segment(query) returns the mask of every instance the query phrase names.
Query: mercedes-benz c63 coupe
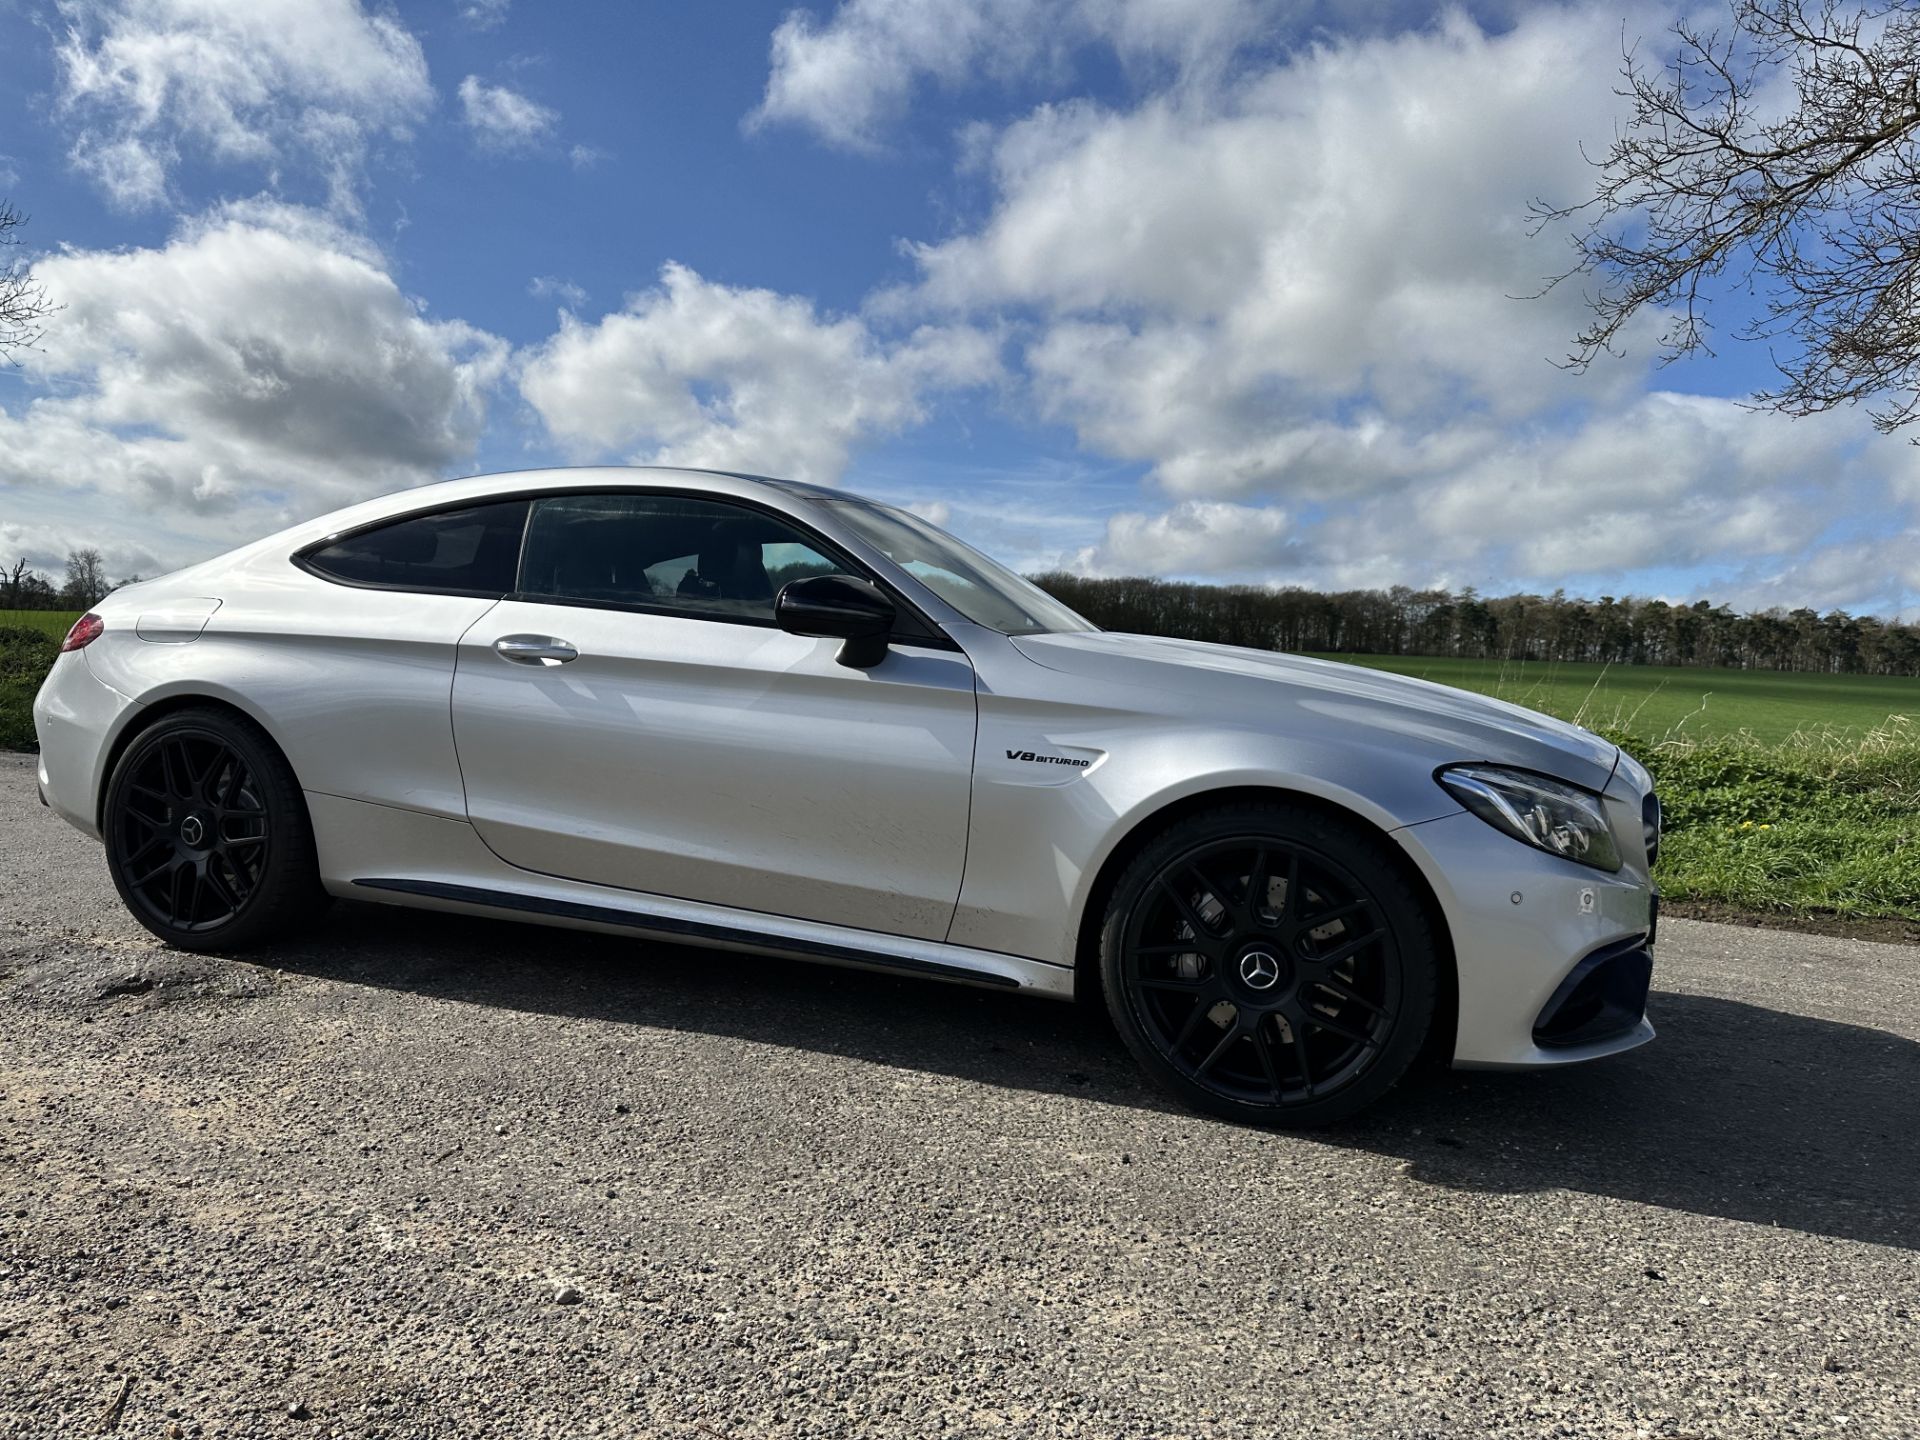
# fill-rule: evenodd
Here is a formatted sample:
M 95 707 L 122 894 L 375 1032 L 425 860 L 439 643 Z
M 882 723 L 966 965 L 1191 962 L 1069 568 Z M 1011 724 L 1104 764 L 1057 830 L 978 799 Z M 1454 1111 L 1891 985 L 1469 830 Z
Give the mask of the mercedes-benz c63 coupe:
M 906 510 L 799 483 L 685 469 L 562 469 L 450 481 L 362 503 L 110 596 L 74 626 L 35 703 L 41 798 L 103 846 L 116 889 L 139 922 L 177 948 L 235 951 L 299 932 L 331 896 L 599 931 L 737 950 L 1100 1002 L 1144 1068 L 1188 1104 L 1258 1124 L 1324 1124 L 1375 1100 L 1425 1052 L 1462 1067 L 1540 1068 L 1606 1056 L 1647 1042 L 1659 809 L 1645 769 L 1602 738 L 1557 720 L 1439 685 L 1279 653 L 1102 631 L 1027 581 Z

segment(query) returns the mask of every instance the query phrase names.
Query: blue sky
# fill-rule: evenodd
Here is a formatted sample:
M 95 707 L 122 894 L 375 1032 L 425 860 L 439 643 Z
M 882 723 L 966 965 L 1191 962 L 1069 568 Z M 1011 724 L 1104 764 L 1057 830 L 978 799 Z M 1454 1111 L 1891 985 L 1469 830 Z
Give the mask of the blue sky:
M 715 464 L 836 483 L 910 503 L 1021 566 L 1327 586 L 1447 583 L 1909 611 L 1916 605 L 1915 451 L 1854 413 L 1792 423 L 1737 404 L 1766 374 L 1765 355 L 1729 341 L 1717 358 L 1657 369 L 1652 318 L 1621 358 L 1574 377 L 1550 365 L 1580 322 L 1577 293 L 1515 301 L 1563 258 L 1564 236 L 1527 234 L 1527 201 L 1576 196 L 1591 181 L 1580 153 L 1611 134 L 1622 29 L 1656 47 L 1671 14 L 1657 7 L 1504 5 L 1446 12 L 1384 0 L 847 0 L 837 5 L 530 4 L 530 0 L 0 0 L 0 190 L 30 214 L 29 258 L 64 308 L 41 346 L 0 379 L 0 551 L 52 568 L 71 544 L 98 544 L 116 574 L 170 567 L 363 495 L 473 471 L 595 461 Z

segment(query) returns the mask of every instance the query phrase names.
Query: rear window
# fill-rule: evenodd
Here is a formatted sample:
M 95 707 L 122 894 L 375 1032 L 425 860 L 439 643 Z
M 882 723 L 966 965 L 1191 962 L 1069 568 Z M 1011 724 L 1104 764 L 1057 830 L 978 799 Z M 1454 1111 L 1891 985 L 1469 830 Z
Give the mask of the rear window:
M 490 503 L 407 518 L 357 533 L 302 555 L 302 563 L 324 577 L 348 583 L 420 591 L 506 595 L 515 589 L 519 550 L 529 502 L 518 500 Z

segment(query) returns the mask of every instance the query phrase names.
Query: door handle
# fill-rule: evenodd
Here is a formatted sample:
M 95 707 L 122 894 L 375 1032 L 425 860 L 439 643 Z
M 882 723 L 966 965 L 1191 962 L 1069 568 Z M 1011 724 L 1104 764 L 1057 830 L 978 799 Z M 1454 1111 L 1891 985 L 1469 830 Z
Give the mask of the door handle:
M 525 634 L 502 636 L 493 643 L 493 648 L 503 659 L 520 664 L 547 666 L 564 663 L 577 658 L 578 652 L 570 643 L 555 637 Z

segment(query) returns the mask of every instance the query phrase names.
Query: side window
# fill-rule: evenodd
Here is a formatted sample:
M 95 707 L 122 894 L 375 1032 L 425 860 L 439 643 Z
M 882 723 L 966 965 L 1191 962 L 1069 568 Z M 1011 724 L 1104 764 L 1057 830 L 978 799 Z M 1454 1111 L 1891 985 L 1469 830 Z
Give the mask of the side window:
M 498 595 L 512 593 L 528 501 L 518 500 L 479 505 L 408 518 L 353 535 L 302 556 L 305 565 L 329 578 L 357 584 L 436 592 L 473 592 Z
M 817 550 L 800 532 L 773 516 L 724 502 L 666 495 L 606 494 L 559 496 L 536 500 L 528 531 L 519 591 L 526 596 L 625 606 L 701 618 L 771 622 L 774 597 L 786 582 L 809 575 L 844 573 L 846 566 Z

